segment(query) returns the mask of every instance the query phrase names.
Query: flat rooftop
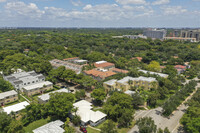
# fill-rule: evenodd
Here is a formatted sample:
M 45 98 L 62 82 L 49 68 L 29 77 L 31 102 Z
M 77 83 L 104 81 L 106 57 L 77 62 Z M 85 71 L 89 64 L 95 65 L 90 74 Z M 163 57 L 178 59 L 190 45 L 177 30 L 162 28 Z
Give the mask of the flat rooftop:
M 25 109 L 26 106 L 31 105 L 26 101 L 23 102 L 9 106 L 2 108 L 4 109 L 2 110 L 8 114 L 10 114 L 12 112 L 17 112 L 21 110 Z
M 19 94 L 14 90 L 10 90 L 12 91 L 8 91 L 6 92 L 0 93 L 0 99 L 3 99 L 9 96 L 15 95 Z

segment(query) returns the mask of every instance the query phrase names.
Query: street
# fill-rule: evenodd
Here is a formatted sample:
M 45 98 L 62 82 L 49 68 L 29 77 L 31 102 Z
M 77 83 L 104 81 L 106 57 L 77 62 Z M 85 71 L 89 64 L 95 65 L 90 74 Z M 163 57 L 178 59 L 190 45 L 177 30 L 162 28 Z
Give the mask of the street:
M 177 133 L 180 125 L 179 122 L 186 110 L 187 110 L 188 106 L 187 107 L 184 103 L 188 101 L 190 99 L 200 86 L 200 83 L 198 83 L 197 87 L 196 85 L 196 90 L 184 101 L 183 102 L 177 109 L 177 110 L 173 112 L 169 119 L 161 115 L 162 108 L 160 107 L 150 110 L 141 110 L 136 112 L 135 115 L 135 120 L 138 120 L 140 118 L 147 117 L 151 117 L 154 121 L 157 126 L 157 130 L 158 128 L 165 129 L 163 128 L 168 127 L 169 131 L 172 133 Z M 135 126 L 127 133 L 138 133 L 139 130 L 137 126 Z

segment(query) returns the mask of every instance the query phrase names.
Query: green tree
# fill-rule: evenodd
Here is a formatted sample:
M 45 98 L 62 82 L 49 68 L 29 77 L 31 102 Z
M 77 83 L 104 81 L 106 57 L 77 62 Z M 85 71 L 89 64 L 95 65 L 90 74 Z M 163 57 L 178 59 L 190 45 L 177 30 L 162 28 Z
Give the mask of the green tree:
M 117 133 L 116 127 L 115 123 L 111 120 L 108 120 L 107 122 L 103 124 L 104 125 L 100 128 L 101 130 L 101 132 L 99 133 Z
M 163 131 L 160 127 L 157 132 L 158 133 L 163 133 Z
M 132 100 L 133 98 L 132 103 L 134 108 L 137 109 L 138 107 L 139 106 L 144 104 L 144 100 L 137 91 L 136 94 L 135 92 L 132 96 Z
M 148 69 L 151 71 L 160 72 L 160 66 L 159 62 L 153 61 L 152 60 L 148 66 Z
M 70 120 L 68 116 L 66 119 L 65 126 L 64 124 L 65 128 L 64 126 L 65 132 L 66 133 L 75 133 L 75 129 L 73 127 L 69 126 L 70 122 Z
M 150 117 L 143 117 L 145 118 L 140 118 L 140 119 L 136 121 L 136 125 L 138 125 L 139 131 L 139 133 L 156 133 L 157 129 L 157 127 L 154 122 L 154 120 Z
M 115 121 L 117 121 L 117 119 L 121 117 L 124 112 L 124 110 L 129 110 L 133 111 L 132 102 L 132 97 L 126 94 L 118 92 L 114 92 L 108 99 L 104 106 L 104 108 L 103 108 L 108 117 L 109 118 Z
M 133 112 L 130 110 L 124 110 L 123 114 L 122 115 L 118 120 L 119 127 L 129 127 L 133 119 Z
M 75 93 L 75 97 L 78 99 L 85 99 L 86 96 L 85 91 L 84 89 L 79 90 L 81 91 L 76 91 Z
M 80 116 L 76 115 L 74 117 L 73 115 L 72 122 L 75 126 L 79 126 L 81 124 L 81 120 Z
M 164 129 L 164 133 L 170 133 L 169 129 L 167 127 Z
M 92 93 L 91 92 L 91 97 L 95 99 L 94 100 L 98 103 L 101 104 L 104 99 L 106 98 L 106 94 L 104 90 L 102 89 L 94 89 Z
M 9 131 L 9 126 L 12 121 L 12 118 L 9 116 L 4 112 L 1 112 L 0 110 L 0 131 L 3 133 L 7 133 L 8 129 Z
M 71 111 L 73 107 L 72 103 L 74 102 L 75 98 L 73 94 L 69 93 L 51 93 L 50 95 L 50 99 L 48 103 L 46 105 L 48 109 L 48 113 L 51 115 L 56 115 L 58 117 L 63 118 L 67 116 L 70 111 Z
M 21 122 L 22 121 L 13 120 L 12 121 L 9 126 L 8 133 L 24 133 L 25 131 L 23 128 L 23 126 Z

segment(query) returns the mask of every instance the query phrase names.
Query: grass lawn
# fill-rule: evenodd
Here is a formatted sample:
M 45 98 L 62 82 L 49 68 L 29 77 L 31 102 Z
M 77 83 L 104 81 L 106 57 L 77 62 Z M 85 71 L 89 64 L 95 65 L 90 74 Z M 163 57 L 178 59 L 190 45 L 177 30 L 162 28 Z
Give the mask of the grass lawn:
M 118 133 L 126 133 L 135 125 L 135 121 L 132 121 L 131 126 L 130 124 L 129 128 L 117 128 Z M 106 121 L 105 121 L 97 126 L 95 128 L 101 129 L 100 128 L 104 126 L 102 125 L 108 121 L 107 119 Z M 115 123 L 116 125 L 118 124 L 116 123 Z M 94 130 L 93 128 L 92 130 Z M 96 132 L 98 132 L 97 130 Z M 93 133 L 92 131 L 91 133 Z M 89 131 L 89 133 L 90 133 L 90 132 Z
M 29 126 L 24 127 L 25 132 L 28 133 L 32 133 L 32 129 L 33 130 L 48 123 L 50 119 L 49 117 L 45 119 L 41 119 L 33 122 L 28 125 Z
M 93 128 L 87 127 L 87 132 L 90 133 L 100 133 L 100 131 L 92 129 Z

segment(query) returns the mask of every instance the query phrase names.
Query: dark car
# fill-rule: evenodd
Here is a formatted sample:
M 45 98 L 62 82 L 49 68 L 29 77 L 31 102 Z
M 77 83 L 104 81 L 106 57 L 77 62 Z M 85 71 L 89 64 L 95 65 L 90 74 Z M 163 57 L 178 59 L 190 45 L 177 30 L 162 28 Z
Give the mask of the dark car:
M 86 127 L 82 126 L 80 126 L 80 130 L 84 133 L 87 133 Z

